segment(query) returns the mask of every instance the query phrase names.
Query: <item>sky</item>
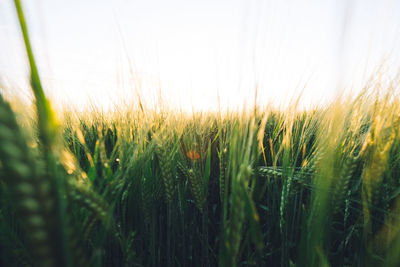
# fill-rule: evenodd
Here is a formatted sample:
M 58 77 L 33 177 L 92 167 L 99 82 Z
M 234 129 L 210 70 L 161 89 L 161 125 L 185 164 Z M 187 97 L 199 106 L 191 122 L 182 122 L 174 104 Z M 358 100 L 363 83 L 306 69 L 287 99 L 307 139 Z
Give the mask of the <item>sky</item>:
M 140 99 L 149 107 L 158 105 L 160 100 L 171 107 L 186 110 L 214 110 L 227 107 L 234 108 L 251 104 L 285 106 L 301 94 L 301 106 L 310 106 L 325 103 L 343 91 L 357 93 L 381 64 L 385 62 L 388 72 L 396 73 L 400 65 L 400 1 L 390 0 L 270 0 L 112 0 L 31 0 L 22 2 L 25 9 L 30 34 L 40 73 L 46 92 L 56 104 L 83 108 L 93 104 L 108 108 L 124 101 Z M 12 0 L 0 0 L 0 76 L 1 90 L 13 90 L 24 98 L 29 98 L 28 71 L 23 44 Z

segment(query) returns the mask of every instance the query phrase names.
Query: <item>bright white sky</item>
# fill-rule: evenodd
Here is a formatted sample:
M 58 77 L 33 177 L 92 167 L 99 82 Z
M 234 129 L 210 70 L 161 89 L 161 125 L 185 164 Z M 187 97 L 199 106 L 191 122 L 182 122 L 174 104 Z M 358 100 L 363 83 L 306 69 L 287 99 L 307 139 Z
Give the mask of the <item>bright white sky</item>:
M 138 93 L 148 103 L 154 103 L 160 92 L 166 102 L 173 106 L 188 110 L 218 108 L 218 98 L 222 107 L 235 107 L 245 104 L 254 104 L 254 88 L 258 88 L 257 103 L 262 104 L 284 104 L 298 95 L 304 86 L 302 105 L 317 104 L 336 95 L 339 88 L 350 87 L 357 91 L 370 74 L 385 58 L 390 71 L 397 72 L 400 66 L 400 1 L 390 0 L 307 0 L 302 1 L 288 0 L 263 1 L 247 0 L 32 0 L 23 2 L 41 76 L 47 92 L 56 101 L 83 107 L 92 102 L 107 107 L 121 98 L 127 100 L 136 98 Z M 0 0 L 0 81 L 8 87 L 27 95 L 27 69 L 18 24 L 11 0 Z

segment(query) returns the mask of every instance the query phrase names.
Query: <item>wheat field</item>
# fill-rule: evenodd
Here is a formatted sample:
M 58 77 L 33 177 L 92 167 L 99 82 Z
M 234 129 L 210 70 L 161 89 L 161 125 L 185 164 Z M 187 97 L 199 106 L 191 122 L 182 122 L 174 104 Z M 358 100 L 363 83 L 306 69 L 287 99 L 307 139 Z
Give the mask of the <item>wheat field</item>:
M 34 113 L 17 111 L 15 100 L 0 95 L 0 266 L 7 266 L 317 266 L 400 266 L 400 109 L 399 84 L 397 80 L 385 81 L 378 75 L 372 78 L 356 98 L 339 97 L 326 106 L 304 111 L 295 105 L 284 110 L 256 107 L 243 111 L 200 112 L 191 114 L 165 109 L 155 110 L 125 108 L 106 113 L 96 110 L 89 112 L 55 112 L 41 85 L 20 1 L 15 0 L 31 72 L 31 86 L 35 101 Z

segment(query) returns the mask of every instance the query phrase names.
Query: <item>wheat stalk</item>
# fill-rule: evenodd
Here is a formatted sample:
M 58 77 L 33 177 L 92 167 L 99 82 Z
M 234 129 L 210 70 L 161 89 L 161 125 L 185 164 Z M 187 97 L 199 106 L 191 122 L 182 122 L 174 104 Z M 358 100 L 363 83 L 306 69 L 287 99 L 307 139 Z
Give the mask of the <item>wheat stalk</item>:
M 157 147 L 156 152 L 159 160 L 162 178 L 164 187 L 165 197 L 167 203 L 171 203 L 173 199 L 175 192 L 175 180 L 173 174 L 171 163 L 171 159 L 166 147 L 163 146 L 159 144 Z
M 205 203 L 206 200 L 203 194 L 203 186 L 202 182 L 199 177 L 193 169 L 189 169 L 187 173 L 187 177 L 189 181 L 191 190 L 197 207 L 199 208 L 200 212 L 203 212 L 203 207 Z
M 32 152 L 29 150 L 24 137 L 16 121 L 15 116 L 10 107 L 0 96 L 0 160 L 6 175 L 2 178 L 7 185 L 20 221 L 24 229 L 35 262 L 40 266 L 61 266 L 65 263 L 59 261 L 59 251 L 60 247 L 57 240 L 57 231 L 56 198 L 50 182 L 47 176 L 39 172 L 36 168 L 37 162 L 33 159 Z

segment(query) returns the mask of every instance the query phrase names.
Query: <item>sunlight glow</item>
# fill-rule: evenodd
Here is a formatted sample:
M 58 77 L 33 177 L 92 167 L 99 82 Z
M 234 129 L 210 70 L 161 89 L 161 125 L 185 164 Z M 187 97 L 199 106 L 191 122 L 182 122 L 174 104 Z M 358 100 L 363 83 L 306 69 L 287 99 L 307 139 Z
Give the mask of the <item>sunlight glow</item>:
M 378 66 L 384 62 L 392 70 L 396 71 L 400 65 L 400 45 L 399 30 L 400 4 L 395 1 L 248 1 L 241 0 L 201 1 L 158 0 L 144 1 L 56 1 L 45 0 L 41 1 L 23 1 L 27 8 L 27 15 L 35 51 L 42 78 L 49 94 L 59 104 L 84 108 L 90 103 L 107 109 L 122 100 L 127 101 L 140 98 L 148 107 L 157 106 L 160 98 L 168 105 L 185 110 L 203 110 L 253 105 L 257 88 L 257 104 L 286 105 L 302 92 L 301 106 L 315 105 L 330 99 L 344 88 L 357 92 Z M 3 85 L 10 84 L 26 96 L 27 77 L 24 53 L 11 1 L 0 1 L 0 39 L 7 42 L 0 42 L 0 81 Z

